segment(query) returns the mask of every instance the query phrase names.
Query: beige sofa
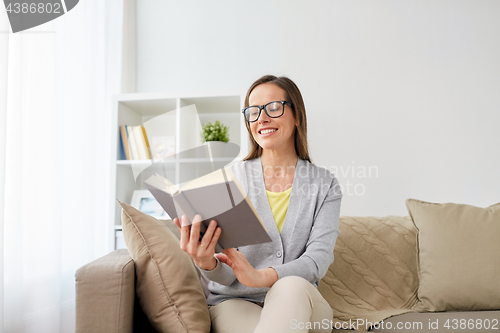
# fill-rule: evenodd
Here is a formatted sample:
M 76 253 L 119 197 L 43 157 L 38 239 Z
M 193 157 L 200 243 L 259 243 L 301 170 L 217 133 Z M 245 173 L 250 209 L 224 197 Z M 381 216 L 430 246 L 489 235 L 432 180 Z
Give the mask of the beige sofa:
M 439 294 L 437 301 L 427 294 L 432 288 L 425 287 L 419 282 L 432 283 L 425 274 L 419 271 L 425 265 L 422 261 L 426 254 L 422 247 L 431 245 L 419 243 L 425 240 L 426 232 L 424 224 L 419 225 L 420 231 L 412 220 L 421 218 L 419 211 L 415 208 L 411 218 L 398 216 L 378 217 L 341 217 L 339 235 L 334 252 L 335 260 L 318 288 L 333 308 L 335 320 L 328 324 L 341 333 L 345 328 L 381 332 L 451 332 L 455 331 L 484 332 L 500 332 L 500 309 L 490 304 L 498 299 L 500 305 L 499 280 L 488 276 L 487 281 L 496 281 L 496 286 L 482 285 L 478 282 L 478 290 L 470 295 L 480 294 L 485 291 L 493 295 L 483 297 L 479 300 L 471 300 L 463 286 L 454 282 L 465 283 L 458 275 L 445 281 L 454 293 L 465 298 L 458 298 L 461 303 L 457 305 L 453 295 L 448 297 L 452 303 L 444 305 L 448 311 L 429 312 L 429 306 L 444 306 Z M 76 273 L 76 332 L 156 332 L 141 309 L 135 291 L 136 280 L 135 265 L 127 250 L 117 250 L 82 267 Z M 177 237 L 179 233 L 170 221 L 162 221 Z M 439 250 L 433 250 L 432 258 L 439 257 Z M 484 311 L 469 311 L 482 306 Z M 499 222 L 498 214 L 493 216 L 493 221 Z M 495 227 L 487 232 L 495 233 L 499 230 Z M 484 306 L 485 297 L 492 301 Z M 464 258 L 460 258 L 461 265 L 465 265 Z M 371 328 L 369 323 L 379 323 Z M 434 234 L 439 231 L 428 230 Z

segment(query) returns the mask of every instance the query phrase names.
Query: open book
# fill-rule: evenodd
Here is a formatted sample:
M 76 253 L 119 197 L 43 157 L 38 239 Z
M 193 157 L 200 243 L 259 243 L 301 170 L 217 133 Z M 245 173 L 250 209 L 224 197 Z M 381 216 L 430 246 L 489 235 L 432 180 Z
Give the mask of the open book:
M 151 176 L 143 182 L 146 187 L 152 194 L 172 219 L 186 215 L 191 223 L 195 215 L 199 213 L 202 217 L 201 232 L 200 240 L 212 219 L 217 220 L 217 226 L 221 227 L 222 231 L 215 249 L 218 253 L 227 248 L 271 242 L 266 229 L 248 198 L 238 182 L 233 172 L 228 168 L 222 168 L 216 171 L 192 181 L 178 189 L 175 185 L 163 177 L 157 174 Z

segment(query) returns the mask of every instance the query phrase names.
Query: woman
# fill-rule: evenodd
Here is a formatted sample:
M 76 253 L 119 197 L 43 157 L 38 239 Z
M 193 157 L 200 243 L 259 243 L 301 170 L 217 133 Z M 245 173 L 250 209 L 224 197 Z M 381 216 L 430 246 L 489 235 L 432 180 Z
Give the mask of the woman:
M 333 250 L 338 233 L 341 193 L 337 180 L 330 172 L 316 166 L 310 162 L 307 143 L 307 126 L 305 108 L 299 89 L 289 78 L 267 75 L 254 82 L 248 91 L 243 112 L 251 143 L 251 152 L 242 162 L 235 164 L 232 168 L 267 229 L 273 242 L 225 250 L 215 255 L 215 246 L 221 231 L 216 225 L 216 221 L 212 221 L 203 238 L 199 242 L 201 216 L 197 215 L 191 225 L 185 216 L 174 221 L 181 230 L 180 247 L 189 254 L 204 276 L 209 280 L 208 288 L 210 293 L 207 299 L 211 315 L 213 332 L 307 332 L 309 326 L 314 327 L 310 332 L 331 331 L 332 309 L 317 290 L 318 283 L 333 261 Z

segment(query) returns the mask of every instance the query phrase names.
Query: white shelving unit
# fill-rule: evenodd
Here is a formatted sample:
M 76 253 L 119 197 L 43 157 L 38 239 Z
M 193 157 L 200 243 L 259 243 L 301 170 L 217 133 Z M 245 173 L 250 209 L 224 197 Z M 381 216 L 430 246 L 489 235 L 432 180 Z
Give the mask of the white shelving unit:
M 114 141 L 112 145 L 115 149 L 112 155 L 112 178 L 110 204 L 112 236 L 116 237 L 115 230 L 121 230 L 121 208 L 114 198 L 130 204 L 134 190 L 145 189 L 141 177 L 135 178 L 141 170 L 151 166 L 151 160 L 127 160 L 121 152 L 119 126 L 128 125 L 144 125 L 150 142 L 154 136 L 175 136 L 175 153 L 188 151 L 193 148 L 203 145 L 201 138 L 201 126 L 208 122 L 212 122 L 218 120 L 229 127 L 229 136 L 230 142 L 240 146 L 240 153 L 234 161 L 241 160 L 248 152 L 248 136 L 241 111 L 244 101 L 244 96 L 235 92 L 228 91 L 216 93 L 179 93 L 175 94 L 161 93 L 140 93 L 116 95 L 113 100 L 113 107 Z M 220 158 L 210 159 L 193 156 L 183 153 L 180 157 L 170 158 L 161 165 L 162 170 L 169 180 L 179 184 L 211 171 L 214 164 L 230 164 L 234 158 Z M 114 238 L 109 244 L 115 244 Z

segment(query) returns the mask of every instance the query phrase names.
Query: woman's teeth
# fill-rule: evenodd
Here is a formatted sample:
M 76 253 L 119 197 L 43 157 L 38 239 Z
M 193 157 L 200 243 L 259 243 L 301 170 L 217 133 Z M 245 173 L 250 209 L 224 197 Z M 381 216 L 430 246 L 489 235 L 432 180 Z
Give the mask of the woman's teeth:
M 265 129 L 267 130 L 263 130 L 259 133 L 263 134 L 266 134 L 271 133 L 277 131 L 277 129 Z

